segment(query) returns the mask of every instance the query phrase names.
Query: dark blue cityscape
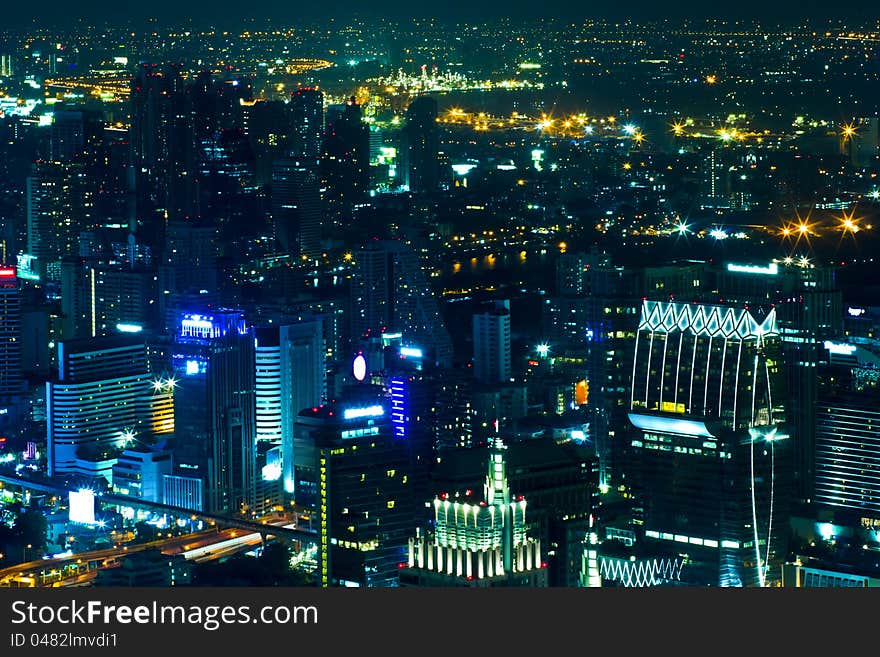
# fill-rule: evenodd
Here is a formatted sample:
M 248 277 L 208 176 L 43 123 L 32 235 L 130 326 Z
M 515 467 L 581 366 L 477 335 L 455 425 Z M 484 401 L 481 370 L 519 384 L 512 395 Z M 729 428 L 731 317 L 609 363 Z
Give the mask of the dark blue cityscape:
M 410 17 L 396 11 L 232 19 L 102 16 L 30 21 L 22 7 L 0 31 L 0 587 L 832 587 L 880 587 L 880 21 L 863 17 L 718 18 L 658 17 L 537 17 L 515 7 L 510 16 Z

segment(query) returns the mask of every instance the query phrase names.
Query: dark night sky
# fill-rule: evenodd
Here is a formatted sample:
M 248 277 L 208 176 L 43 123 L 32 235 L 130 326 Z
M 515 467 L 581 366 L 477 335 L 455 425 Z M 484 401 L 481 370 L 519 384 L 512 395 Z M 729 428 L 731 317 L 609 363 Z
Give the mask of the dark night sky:
M 333 15 L 343 19 L 353 14 L 381 16 L 434 16 L 442 18 L 480 19 L 508 15 L 512 17 L 549 16 L 567 19 L 586 17 L 641 20 L 663 18 L 677 19 L 683 17 L 785 20 L 794 23 L 810 18 L 876 19 L 880 13 L 876 3 L 859 0 L 855 2 L 831 2 L 827 0 L 749 0 L 664 2 L 656 0 L 626 0 L 622 2 L 574 2 L 563 0 L 510 0 L 503 2 L 452 0 L 437 2 L 420 2 L 416 0 L 375 0 L 369 3 L 358 0 L 286 0 L 150 0 L 112 0 L 38 0 L 34 2 L 18 1 L 4 4 L 2 22 L 15 24 L 34 19 L 39 23 L 49 21 L 56 23 L 71 22 L 78 18 L 95 21 L 157 17 L 162 24 L 175 24 L 181 19 L 194 18 L 201 24 L 225 24 L 245 18 L 271 18 L 276 22 L 290 23 L 300 16 L 311 18 Z

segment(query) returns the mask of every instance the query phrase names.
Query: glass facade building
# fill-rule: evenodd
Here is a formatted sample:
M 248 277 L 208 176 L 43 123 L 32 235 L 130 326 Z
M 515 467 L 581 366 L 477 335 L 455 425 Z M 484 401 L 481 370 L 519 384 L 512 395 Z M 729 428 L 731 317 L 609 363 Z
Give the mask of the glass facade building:
M 657 542 L 660 549 L 673 545 L 688 555 L 686 570 L 695 583 L 728 586 L 766 585 L 776 580 L 784 552 L 785 506 L 790 494 L 787 481 L 785 420 L 780 363 L 780 342 L 774 309 L 760 317 L 743 308 L 644 301 L 633 362 L 629 420 L 633 427 L 632 454 L 638 522 L 647 540 Z

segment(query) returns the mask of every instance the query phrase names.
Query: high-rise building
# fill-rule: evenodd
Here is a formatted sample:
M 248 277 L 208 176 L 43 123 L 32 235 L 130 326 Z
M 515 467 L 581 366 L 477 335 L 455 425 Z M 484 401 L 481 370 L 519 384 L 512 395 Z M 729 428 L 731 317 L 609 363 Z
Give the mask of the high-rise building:
M 168 226 L 161 263 L 158 268 L 159 282 L 159 300 L 162 329 L 169 332 L 174 332 L 179 313 L 191 304 L 193 298 L 200 298 L 203 303 L 215 302 L 211 295 L 217 295 L 222 280 L 219 271 L 219 231 L 216 225 L 206 222 L 171 222 Z
M 282 435 L 281 352 L 279 330 L 277 326 L 254 328 L 255 342 L 255 438 L 257 444 L 264 443 L 280 444 Z
M 321 156 L 322 138 L 324 127 L 324 100 L 323 93 L 316 88 L 302 87 L 292 93 L 290 101 L 291 126 L 290 145 L 290 157 L 314 165 Z
M 172 103 L 183 83 L 175 66 L 163 71 L 157 64 L 144 64 L 133 78 L 130 98 L 132 122 L 130 133 L 132 160 L 136 174 L 138 195 L 162 208 L 167 208 L 169 204 L 171 152 L 179 150 L 175 145 L 181 139 L 173 129 L 175 113 Z
M 823 508 L 835 511 L 835 524 L 851 526 L 880 527 L 880 345 L 875 340 L 854 338 L 845 342 L 827 340 L 824 344 L 828 362 L 819 366 L 819 391 L 816 410 L 815 503 Z
M 440 451 L 448 449 L 472 447 L 473 441 L 473 418 L 472 395 L 473 383 L 469 371 L 463 368 L 444 368 L 436 371 L 435 396 L 436 409 L 435 430 L 435 446 Z
M 297 459 L 294 447 L 295 437 L 295 426 L 300 412 L 305 409 L 319 406 L 325 401 L 327 381 L 325 362 L 325 346 L 321 319 L 313 319 L 284 325 L 279 328 L 279 382 L 283 481 L 285 492 L 295 495 L 294 470 Z
M 450 365 L 453 357 L 452 342 L 439 310 L 439 305 L 413 248 L 401 241 L 383 241 L 375 240 L 356 253 L 354 270 L 351 282 L 351 337 L 355 343 L 366 336 L 378 336 L 385 332 L 400 332 L 420 345 L 427 357 L 444 366 Z
M 509 300 L 496 300 L 486 308 L 473 314 L 474 376 L 478 382 L 486 384 L 508 383 L 512 376 L 511 362 L 511 321 Z
M 217 309 L 197 313 L 185 312 L 180 314 L 172 358 L 173 370 L 177 381 L 175 393 L 175 439 L 173 449 L 176 475 L 201 479 L 204 510 L 218 513 L 251 515 L 255 505 L 256 463 L 255 424 L 255 355 L 254 336 L 245 323 L 239 310 Z
M 85 171 L 80 164 L 37 162 L 26 182 L 27 236 L 28 254 L 37 260 L 37 274 L 42 280 L 60 281 L 60 262 L 64 257 L 78 254 L 78 234 L 89 224 L 94 190 L 90 188 Z
M 327 108 L 320 166 L 325 191 L 324 196 L 329 215 L 336 226 L 347 226 L 351 220 L 353 207 L 364 200 L 369 188 L 369 128 L 362 120 L 360 107 L 352 97 L 345 105 L 331 105 Z
M 487 475 L 484 482 L 482 499 L 477 499 L 470 490 L 454 497 L 444 492 L 433 500 L 433 524 L 427 532 L 418 531 L 415 537 L 409 539 L 407 560 L 400 574 L 401 586 L 461 586 L 472 587 L 517 586 L 539 587 L 548 585 L 546 563 L 542 561 L 543 549 L 540 540 L 528 536 L 526 515 L 527 501 L 522 495 L 513 496 L 509 487 L 504 445 L 497 438 L 489 452 Z
M 63 334 L 66 339 L 112 335 L 120 330 L 138 331 L 161 327 L 161 318 L 159 314 L 158 275 L 153 269 L 144 267 L 130 267 L 91 261 L 83 258 L 65 258 L 61 263 L 61 305 L 63 320 Z
M 788 437 L 785 433 L 785 400 L 780 335 L 775 308 L 759 315 L 759 309 L 644 301 L 635 343 L 628 418 L 637 431 L 633 433 L 630 469 L 633 476 L 640 532 L 660 550 L 669 549 L 688 554 L 690 583 L 730 586 L 763 586 L 778 580 L 780 564 L 786 553 L 785 539 L 791 493 Z
M 508 442 L 504 457 L 510 489 L 529 501 L 527 533 L 541 542 L 543 559 L 547 562 L 548 579 L 551 586 L 576 586 L 579 580 L 583 539 L 589 528 L 590 516 L 598 514 L 598 475 L 597 460 L 590 447 L 572 441 L 560 443 L 548 436 Z M 479 490 L 490 448 L 482 447 L 444 451 L 432 472 L 432 483 L 434 490 L 460 491 Z
M 428 96 L 419 96 L 410 103 L 406 113 L 406 122 L 403 132 L 407 165 L 404 170 L 405 183 L 412 192 L 430 192 L 438 189 L 440 172 L 439 155 L 439 129 L 437 121 L 438 113 L 437 100 Z
M 790 264 L 776 262 L 759 265 L 728 263 L 717 274 L 716 290 L 720 298 L 749 307 L 775 305 L 782 346 L 785 377 L 786 414 L 792 445 L 791 455 L 798 501 L 810 503 L 814 496 L 816 437 L 816 415 L 818 388 L 818 365 L 823 359 L 823 344 L 842 335 L 844 315 L 841 292 L 834 268 L 802 261 Z
M 322 212 L 320 182 L 315 164 L 308 165 L 304 160 L 282 159 L 273 163 L 272 184 L 272 209 L 275 234 L 280 252 L 297 255 L 304 260 L 316 261 L 320 258 L 321 248 Z
M 130 335 L 64 341 L 58 347 L 58 378 L 46 384 L 48 461 L 50 474 L 81 472 L 91 462 L 115 461 L 122 449 L 140 443 L 151 443 L 156 434 L 168 432 L 166 405 L 175 385 L 173 380 L 155 380 L 148 366 L 146 346 L 143 339 Z
M 24 390 L 24 381 L 22 377 L 22 324 L 20 291 L 15 266 L 0 265 L 0 399 L 8 401 L 10 397 L 21 394 Z
M 399 565 L 404 562 L 407 538 L 415 524 L 414 503 L 411 492 L 412 482 L 405 438 L 398 438 L 393 433 L 388 410 L 382 398 L 366 397 L 355 405 L 343 404 L 326 405 L 302 411 L 296 423 L 296 477 L 297 503 L 313 507 L 318 530 L 319 554 L 318 574 L 320 586 L 383 587 L 398 585 Z

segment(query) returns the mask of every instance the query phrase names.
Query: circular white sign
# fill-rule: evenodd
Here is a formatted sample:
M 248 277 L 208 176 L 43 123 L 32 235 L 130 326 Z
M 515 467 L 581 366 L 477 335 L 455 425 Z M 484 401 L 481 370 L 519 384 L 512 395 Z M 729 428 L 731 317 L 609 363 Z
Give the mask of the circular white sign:
M 367 366 L 365 358 L 362 354 L 358 354 L 353 360 L 352 369 L 354 377 L 358 381 L 362 381 L 365 379 Z

